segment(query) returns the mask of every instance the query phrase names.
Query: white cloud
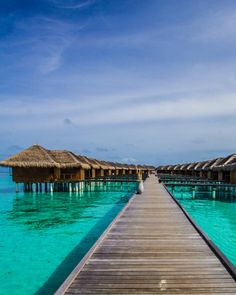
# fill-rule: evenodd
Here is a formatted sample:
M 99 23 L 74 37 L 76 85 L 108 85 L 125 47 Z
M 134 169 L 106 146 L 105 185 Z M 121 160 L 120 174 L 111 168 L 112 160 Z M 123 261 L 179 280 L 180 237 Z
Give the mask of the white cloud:
M 95 0 L 89 0 L 78 3 L 77 1 L 66 1 L 69 3 L 65 5 L 64 2 L 65 4 L 64 0 L 63 2 L 59 0 L 54 0 L 52 1 L 57 7 L 65 9 L 82 9 L 92 5 L 93 3 L 94 5 Z

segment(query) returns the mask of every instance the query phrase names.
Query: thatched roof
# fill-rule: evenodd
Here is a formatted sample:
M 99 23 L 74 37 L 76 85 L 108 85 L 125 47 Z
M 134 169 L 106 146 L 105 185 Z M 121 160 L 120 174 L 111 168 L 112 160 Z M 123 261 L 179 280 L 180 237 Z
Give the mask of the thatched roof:
M 194 170 L 201 171 L 204 165 L 210 161 L 203 161 L 201 162 L 197 162 L 199 163 L 195 166 Z
M 90 169 L 92 167 L 90 163 L 86 158 L 86 157 L 81 155 L 75 154 L 74 155 L 82 164 L 83 162 L 84 167 L 86 164 L 86 167 L 90 167 L 85 169 Z
M 29 168 L 31 167 L 44 168 L 79 168 L 88 169 L 92 168 L 97 169 L 111 170 L 118 169 L 136 169 L 137 165 L 132 165 L 116 163 L 93 159 L 85 156 L 77 155 L 72 152 L 65 150 L 50 150 L 43 147 L 39 145 L 34 145 L 12 156 L 5 160 L 0 162 L 0 166 Z M 151 166 L 142 165 L 138 166 L 141 169 L 156 169 Z
M 191 163 L 185 163 L 187 164 L 182 164 L 180 168 L 181 171 L 185 171 L 190 164 Z
M 202 170 L 207 171 L 211 170 L 215 165 L 220 162 L 222 158 L 216 158 L 218 159 L 209 160 L 207 163 L 203 165 Z
M 94 160 L 97 162 L 101 169 L 106 170 L 111 170 L 112 169 L 113 171 L 114 167 L 110 165 L 106 162 L 101 160 Z
M 62 150 L 48 150 L 39 145 L 34 145 L 20 152 L 1 162 L 0 163 L 1 166 L 16 167 L 22 167 L 27 168 L 31 167 L 46 168 L 77 168 L 81 167 L 85 169 L 89 169 L 91 167 L 87 164 L 86 164 L 79 159 L 72 153 L 68 151 Z
M 186 170 L 194 170 L 195 166 L 199 163 L 197 162 L 193 162 L 195 163 L 190 163 L 186 168 Z
M 236 164 L 236 154 L 232 154 L 228 156 L 227 157 L 220 160 L 212 169 L 217 171 L 220 170 L 231 170 L 235 168 Z
M 178 171 L 176 170 L 180 170 L 180 167 L 183 165 L 178 164 L 174 166 L 173 170 Z
M 38 145 L 34 145 L 12 156 L 5 160 L 0 162 L 1 166 L 18 167 L 42 167 L 44 168 L 57 167 L 57 164 L 53 158 L 48 154 L 47 150 L 42 147 Z
M 83 157 L 87 160 L 85 161 L 89 161 L 88 162 L 93 169 L 100 169 L 100 166 L 95 159 L 89 158 L 85 156 Z

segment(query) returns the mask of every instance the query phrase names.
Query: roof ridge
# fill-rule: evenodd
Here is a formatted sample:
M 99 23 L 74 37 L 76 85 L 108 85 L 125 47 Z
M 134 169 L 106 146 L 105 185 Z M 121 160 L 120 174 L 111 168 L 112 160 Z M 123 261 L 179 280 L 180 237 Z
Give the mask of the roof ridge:
M 74 153 L 70 151 L 66 150 L 64 150 L 64 152 L 68 153 L 71 158 L 77 163 L 81 166 L 82 166 L 80 161 L 79 161 Z
M 230 161 L 236 157 L 236 154 L 232 154 L 228 159 L 223 165 L 227 165 Z
M 32 146 L 37 146 L 50 160 L 58 166 L 59 165 L 58 162 L 56 162 L 50 154 L 49 152 L 51 151 L 47 149 L 37 144 L 38 145 L 34 145 Z

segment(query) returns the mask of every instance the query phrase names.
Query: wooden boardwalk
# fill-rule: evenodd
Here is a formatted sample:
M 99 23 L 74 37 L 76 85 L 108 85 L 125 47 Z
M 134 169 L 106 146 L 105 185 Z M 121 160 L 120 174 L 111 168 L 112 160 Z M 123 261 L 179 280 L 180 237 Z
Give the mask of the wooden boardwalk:
M 165 190 L 162 185 L 157 183 L 157 179 L 152 176 L 145 183 L 145 192 L 141 195 L 135 195 L 114 221 L 105 233 L 72 273 L 56 294 L 81 294 L 85 295 L 90 294 L 118 294 L 128 295 L 137 294 L 196 294 L 200 295 L 215 294 L 231 295 L 236 293 L 236 283 L 212 251 L 198 233 L 177 205 Z

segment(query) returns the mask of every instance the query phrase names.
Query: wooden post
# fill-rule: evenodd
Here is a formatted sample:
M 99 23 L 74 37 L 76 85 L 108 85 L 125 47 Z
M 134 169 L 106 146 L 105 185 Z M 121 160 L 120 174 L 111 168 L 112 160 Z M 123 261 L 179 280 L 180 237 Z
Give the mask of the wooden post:
M 19 185 L 20 184 L 16 183 L 16 193 L 19 193 Z
M 196 187 L 192 187 L 192 198 L 194 199 L 196 195 Z
M 220 171 L 218 173 L 218 181 L 222 181 L 223 179 L 223 173 L 224 172 Z
M 217 198 L 216 197 L 216 188 L 213 188 L 212 195 L 213 199 Z

